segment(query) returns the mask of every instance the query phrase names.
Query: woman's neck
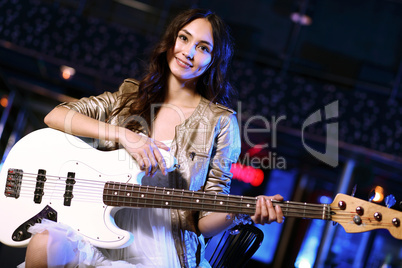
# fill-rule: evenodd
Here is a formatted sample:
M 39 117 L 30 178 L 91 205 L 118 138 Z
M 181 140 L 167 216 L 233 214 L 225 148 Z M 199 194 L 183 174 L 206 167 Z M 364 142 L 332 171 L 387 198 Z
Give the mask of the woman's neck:
M 167 94 L 165 99 L 165 103 L 175 104 L 177 105 L 191 107 L 196 107 L 198 104 L 201 96 L 197 93 L 196 88 L 196 80 L 182 82 L 177 79 L 171 75 L 168 80 L 168 87 Z

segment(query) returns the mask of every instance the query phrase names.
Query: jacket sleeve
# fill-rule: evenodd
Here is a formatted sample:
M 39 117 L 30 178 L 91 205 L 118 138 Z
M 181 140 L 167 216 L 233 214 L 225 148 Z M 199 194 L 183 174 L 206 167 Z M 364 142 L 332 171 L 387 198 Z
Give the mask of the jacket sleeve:
M 118 91 L 112 93 L 107 91 L 97 96 L 84 97 L 74 102 L 65 103 L 61 103 L 59 106 L 65 107 L 73 110 L 90 117 L 101 121 L 105 121 L 105 119 L 109 118 L 113 110 L 117 105 L 119 101 L 120 95 L 132 93 L 138 90 L 138 82 L 133 79 L 125 79 L 121 85 Z
M 232 176 L 231 169 L 232 164 L 236 162 L 240 154 L 241 149 L 239 128 L 236 116 L 233 113 L 228 116 L 222 116 L 219 123 L 216 127 L 219 128 L 217 137 L 215 139 L 215 143 L 211 157 L 207 178 L 204 188 L 204 192 L 216 192 L 222 194 L 229 194 Z M 199 217 L 204 217 L 211 212 L 201 212 Z
M 67 108 L 101 121 L 105 121 L 105 118 L 108 118 L 112 110 L 117 97 L 117 92 L 113 93 L 105 92 L 100 95 L 81 98 L 81 99 L 74 102 L 62 103 L 58 106 L 61 106 Z

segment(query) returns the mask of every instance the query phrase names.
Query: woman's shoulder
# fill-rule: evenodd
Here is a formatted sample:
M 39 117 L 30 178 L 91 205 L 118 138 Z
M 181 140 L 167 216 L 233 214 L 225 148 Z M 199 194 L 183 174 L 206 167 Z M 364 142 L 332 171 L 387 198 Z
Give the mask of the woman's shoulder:
M 200 115 L 211 123 L 214 124 L 220 122 L 221 125 L 235 125 L 237 124 L 237 120 L 236 111 L 226 106 L 219 103 L 214 103 L 204 98 L 203 97 L 202 105 L 206 108 L 202 109 L 200 109 L 202 115 Z
M 223 110 L 229 113 L 230 114 L 234 114 L 235 116 L 236 112 L 234 110 L 224 105 L 219 103 L 215 103 L 216 108 L 220 110 Z
M 222 104 L 216 102 L 216 103 L 210 101 L 206 99 L 204 99 L 204 102 L 208 108 L 208 109 L 206 110 L 215 115 L 222 116 L 226 116 L 230 117 L 236 115 L 236 112 L 232 109 Z
M 126 78 L 120 86 L 119 89 L 120 92 L 124 94 L 125 93 L 132 93 L 138 91 L 139 85 L 139 81 L 133 78 Z

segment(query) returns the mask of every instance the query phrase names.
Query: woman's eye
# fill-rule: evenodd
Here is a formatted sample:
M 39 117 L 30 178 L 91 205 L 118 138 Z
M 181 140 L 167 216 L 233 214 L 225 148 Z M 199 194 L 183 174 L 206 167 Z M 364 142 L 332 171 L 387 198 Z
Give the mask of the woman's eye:
M 210 51 L 208 47 L 204 46 L 199 46 L 200 49 L 204 52 L 205 52 L 209 53 Z
M 178 38 L 184 41 L 188 40 L 186 39 L 188 38 L 184 35 L 179 35 Z

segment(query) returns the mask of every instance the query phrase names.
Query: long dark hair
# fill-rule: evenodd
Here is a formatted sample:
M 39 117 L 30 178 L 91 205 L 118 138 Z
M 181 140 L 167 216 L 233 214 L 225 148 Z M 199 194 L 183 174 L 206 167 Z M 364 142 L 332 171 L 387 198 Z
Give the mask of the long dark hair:
M 125 97 L 116 113 L 118 113 L 130 103 L 129 111 L 131 115 L 135 115 L 145 120 L 147 126 L 151 126 L 151 104 L 159 104 L 163 103 L 165 96 L 167 79 L 170 71 L 167 61 L 167 51 L 174 48 L 178 33 L 184 26 L 193 21 L 200 18 L 204 18 L 208 20 L 212 26 L 214 46 L 212 53 L 211 65 L 198 79 L 196 89 L 199 94 L 212 102 L 230 106 L 234 91 L 228 79 L 228 69 L 232 56 L 232 40 L 228 28 L 221 18 L 214 13 L 208 10 L 198 9 L 191 9 L 181 13 L 172 20 L 160 41 L 154 49 L 150 59 L 148 69 L 146 74 L 140 82 L 138 93 Z M 132 130 L 137 130 L 141 129 L 141 122 L 135 120 L 128 123 L 124 126 Z M 149 129 L 145 129 L 145 132 L 149 133 Z

